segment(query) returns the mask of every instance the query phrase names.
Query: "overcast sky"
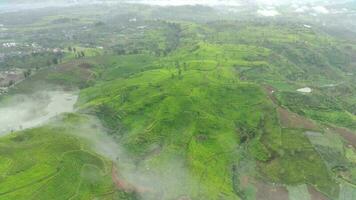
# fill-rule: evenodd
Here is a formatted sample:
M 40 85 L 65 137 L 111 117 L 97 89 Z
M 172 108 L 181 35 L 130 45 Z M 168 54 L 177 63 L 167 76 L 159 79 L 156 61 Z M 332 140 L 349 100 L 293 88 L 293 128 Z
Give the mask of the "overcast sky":
M 283 4 L 288 4 L 292 5 L 308 3 L 313 3 L 320 2 L 317 5 L 321 2 L 338 2 L 338 3 L 346 1 L 356 1 L 356 0 L 0 0 L 0 12 L 9 12 L 29 9 L 49 7 L 60 7 L 78 5 L 89 4 L 112 3 L 128 2 L 135 3 L 141 3 L 153 5 L 170 6 L 190 5 L 194 5 L 221 6 L 221 5 L 228 6 L 239 6 L 250 3 L 255 4 L 262 6 L 273 6 Z
M 65 2 L 67 3 L 71 2 L 71 3 L 75 2 L 79 3 L 92 2 L 122 2 L 126 1 L 139 2 L 143 2 L 151 4 L 159 4 L 174 5 L 201 4 L 212 5 L 223 4 L 234 5 L 238 4 L 251 2 L 268 5 L 272 5 L 290 3 L 299 3 L 322 2 L 332 2 L 332 1 L 336 2 L 347 1 L 347 0 L 0 0 L 0 3 L 25 3 L 23 2 L 29 3 L 54 2 L 61 3 Z
M 126 0 L 128 1 L 145 3 L 149 4 L 162 5 L 193 5 L 197 4 L 212 5 L 239 5 L 249 3 L 254 3 L 262 5 L 271 5 L 292 4 L 301 4 L 308 3 L 329 2 L 337 2 L 348 1 L 346 0 Z M 351 1 L 353 0 L 348 0 Z

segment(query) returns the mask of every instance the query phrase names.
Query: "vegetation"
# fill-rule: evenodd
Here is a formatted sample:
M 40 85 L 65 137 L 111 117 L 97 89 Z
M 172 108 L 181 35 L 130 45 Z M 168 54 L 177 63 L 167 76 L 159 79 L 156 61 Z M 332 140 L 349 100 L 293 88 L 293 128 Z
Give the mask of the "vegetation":
M 111 162 L 100 156 L 88 148 L 85 142 L 72 135 L 67 128 L 49 125 L 42 127 L 28 130 L 21 132 L 14 133 L 1 139 L 0 144 L 0 156 L 1 160 L 0 164 L 1 182 L 0 199 L 64 199 L 68 198 L 83 199 L 97 198 L 100 199 L 110 199 L 116 196 L 125 195 L 115 191 L 115 187 L 111 181 Z M 72 120 L 73 117 L 68 117 L 65 121 Z
M 230 199 L 277 199 L 285 195 L 290 199 L 314 199 L 321 196 L 330 199 L 350 199 L 355 192 L 356 178 L 355 150 L 356 146 L 356 122 L 355 105 L 356 101 L 355 56 L 356 44 L 342 35 L 328 33 L 328 27 L 307 28 L 304 24 L 310 22 L 308 17 L 295 19 L 289 18 L 266 19 L 252 16 L 241 11 L 241 20 L 230 20 L 239 15 L 199 6 L 166 7 L 162 8 L 123 4 L 112 8 L 86 6 L 65 8 L 62 13 L 48 13 L 46 9 L 27 19 L 29 25 L 9 18 L 12 14 L 0 14 L 0 23 L 14 23 L 11 37 L 23 43 L 6 51 L 6 58 L 0 61 L 2 72 L 15 67 L 23 69 L 23 82 L 12 82 L 8 94 L 0 96 L 0 104 L 5 106 L 16 95 L 31 94 L 39 90 L 62 90 L 79 91 L 79 97 L 73 113 L 61 115 L 41 126 L 9 134 L 0 138 L 0 199 Z M 100 138 L 109 137 L 113 147 L 108 143 L 100 145 L 110 152 L 98 150 L 97 138 L 93 135 L 101 133 Z M 0 35 L 0 41 L 7 41 L 10 35 Z M 297 91 L 305 87 L 310 87 L 311 93 Z M 22 55 L 13 54 L 21 50 Z

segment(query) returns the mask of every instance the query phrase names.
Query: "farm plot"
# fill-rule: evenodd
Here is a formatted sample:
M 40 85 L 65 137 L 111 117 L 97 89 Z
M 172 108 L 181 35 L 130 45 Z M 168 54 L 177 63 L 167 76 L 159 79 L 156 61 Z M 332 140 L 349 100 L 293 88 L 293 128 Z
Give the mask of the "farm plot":
M 277 186 L 272 184 L 265 183 L 260 181 L 256 183 L 257 190 L 256 199 L 257 200 L 287 200 L 289 196 L 288 193 L 288 191 L 285 187 L 281 186 Z
M 347 200 L 356 199 L 356 187 L 352 185 L 350 185 L 346 183 L 342 184 L 341 186 L 339 198 L 339 200 Z
M 306 131 L 305 134 L 318 152 L 326 163 L 329 168 L 329 169 L 340 168 L 347 168 L 348 164 L 344 154 L 344 149 L 343 144 L 340 138 L 335 134 L 328 132 L 323 133 Z
M 289 186 L 287 187 L 289 195 L 289 200 L 311 200 L 311 198 L 308 189 L 307 185 L 303 184 L 304 185 L 293 186 Z

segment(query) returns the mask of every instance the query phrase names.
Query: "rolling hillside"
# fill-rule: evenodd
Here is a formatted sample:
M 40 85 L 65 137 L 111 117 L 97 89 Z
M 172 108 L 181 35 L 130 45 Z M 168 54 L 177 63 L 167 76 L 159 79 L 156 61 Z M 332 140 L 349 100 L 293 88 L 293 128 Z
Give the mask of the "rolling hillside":
M 239 20 L 207 7 L 172 7 L 162 8 L 126 5 L 122 7 L 108 9 L 85 7 L 70 15 L 71 8 L 64 14 L 38 13 L 29 26 L 13 25 L 14 36 L 25 42 L 37 39 L 44 47 L 37 47 L 38 54 L 29 53 L 20 58 L 11 53 L 3 62 L 4 70 L 16 66 L 22 69 L 33 70 L 26 79 L 9 87 L 8 93 L 0 97 L 0 110 L 20 95 L 29 95 L 41 90 L 53 90 L 76 91 L 80 95 L 73 112 L 58 115 L 51 120 L 34 128 L 13 132 L 0 138 L 0 199 L 138 199 L 191 200 L 195 199 L 278 200 L 343 200 L 356 198 L 356 45 L 342 36 L 331 34 L 322 26 L 306 26 L 304 19 L 264 19 L 245 16 Z M 29 51 L 27 46 L 18 46 L 8 52 Z M 193 11 L 199 8 L 194 14 L 183 17 L 182 13 Z M 212 20 L 201 17 L 210 12 Z M 44 48 L 47 44 L 50 51 L 41 52 Z M 172 16 L 177 13 L 178 18 L 173 21 Z

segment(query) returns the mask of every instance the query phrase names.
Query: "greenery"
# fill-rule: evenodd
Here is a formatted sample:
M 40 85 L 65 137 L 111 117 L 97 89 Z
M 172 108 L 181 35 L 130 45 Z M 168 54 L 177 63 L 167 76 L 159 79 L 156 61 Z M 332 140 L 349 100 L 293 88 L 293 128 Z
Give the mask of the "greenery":
M 314 199 L 314 195 L 336 200 L 351 199 L 356 190 L 355 138 L 356 122 L 355 41 L 338 32 L 330 32 L 331 27 L 343 33 L 343 28 L 335 28 L 339 22 L 332 21 L 330 25 L 316 25 L 311 16 L 302 17 L 284 7 L 280 8 L 285 17 L 265 18 L 250 15 L 254 6 L 233 12 L 229 10 L 198 6 L 161 7 L 130 4 L 110 6 L 75 6 L 61 9 L 60 13 L 45 9 L 0 14 L 0 24 L 11 29 L 11 35 L 7 32 L 0 34 L 0 43 L 16 41 L 18 45 L 0 50 L 0 75 L 6 75 L 8 70 L 21 68 L 21 80 L 13 80 L 6 95 L 0 95 L 0 114 L 13 100 L 42 91 L 74 91 L 80 94 L 73 113 L 60 114 L 39 126 L 6 134 L 0 138 L 0 199 L 230 199 L 257 199 L 271 195 L 271 200 L 288 194 L 290 199 Z M 49 102 L 38 102 L 40 110 L 44 110 Z M 310 87 L 311 93 L 297 91 L 305 87 Z M 316 26 L 308 28 L 304 25 L 312 23 Z M 290 126 L 294 123 L 306 123 L 299 126 Z M 23 16 L 21 20 L 12 16 Z
M 66 133 L 68 131 L 61 128 L 48 126 L 29 130 L 19 133 L 14 133 L 1 139 L 0 146 L 0 152 L 1 162 L 0 166 L 1 180 L 1 184 L 0 199 L 26 199 L 30 198 L 39 199 L 63 199 L 67 198 L 86 199 L 95 197 L 105 199 L 114 191 L 110 175 L 110 161 L 106 160 L 89 150 L 85 149 L 82 143 L 76 138 Z

